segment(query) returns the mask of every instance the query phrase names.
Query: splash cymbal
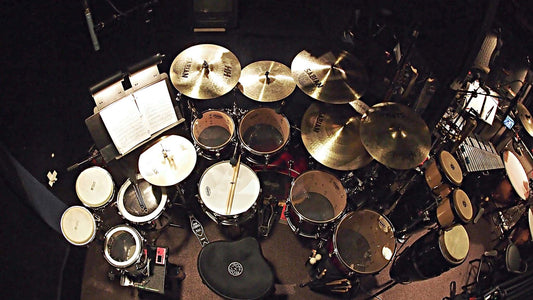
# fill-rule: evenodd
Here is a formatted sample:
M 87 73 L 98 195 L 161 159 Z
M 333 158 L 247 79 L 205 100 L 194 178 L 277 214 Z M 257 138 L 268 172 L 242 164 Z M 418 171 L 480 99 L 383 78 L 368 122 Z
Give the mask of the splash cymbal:
M 517 103 L 517 110 L 518 116 L 521 122 L 521 123 L 526 131 L 530 136 L 533 136 L 533 120 L 531 115 L 527 108 L 521 103 Z
M 181 93 L 195 99 L 211 99 L 216 98 L 225 94 L 232 90 L 238 82 L 241 71 L 241 66 L 239 61 L 235 55 L 227 49 L 221 46 L 210 44 L 200 44 L 188 48 L 181 52 L 172 62 L 170 72 L 170 79 L 175 88 Z
M 174 135 L 169 135 L 161 138 L 156 142 L 140 154 L 138 162 L 139 171 L 143 178 L 150 183 L 157 186 L 168 186 L 177 184 L 186 178 L 193 170 L 196 164 L 197 156 L 194 146 L 191 142 L 182 136 Z
M 242 69 L 239 81 L 239 89 L 244 95 L 253 100 L 261 102 L 274 102 L 288 97 L 294 90 L 296 85 L 292 77 L 290 69 L 283 64 L 272 61 L 258 61 L 250 64 Z
M 322 164 L 330 168 L 338 170 L 354 170 L 363 167 L 373 160 L 362 144 L 359 135 L 360 117 L 354 109 L 347 105 L 341 107 L 324 103 L 313 103 L 306 111 L 302 119 L 301 130 L 302 139 L 306 148 L 313 158 Z
M 360 134 L 362 143 L 370 155 L 379 162 L 388 167 L 401 170 L 413 168 L 423 162 L 428 156 L 431 146 L 431 136 L 428 127 L 421 117 L 408 107 L 399 103 L 387 102 L 383 102 L 372 106 L 361 119 Z
M 344 104 L 359 99 L 365 92 L 369 81 L 367 73 L 363 64 L 354 56 L 343 50 L 339 51 L 335 50 L 316 52 L 317 55 L 311 53 L 306 50 L 302 50 L 293 60 L 291 66 L 292 75 L 298 87 L 305 93 L 313 98 L 327 103 L 338 104 Z

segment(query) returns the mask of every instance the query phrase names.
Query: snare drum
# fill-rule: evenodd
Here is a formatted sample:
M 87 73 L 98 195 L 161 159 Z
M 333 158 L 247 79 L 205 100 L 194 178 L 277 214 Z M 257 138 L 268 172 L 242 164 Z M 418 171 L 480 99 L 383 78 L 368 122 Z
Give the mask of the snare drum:
M 250 167 L 245 164 L 241 163 L 239 169 L 235 189 L 233 201 L 229 213 L 227 213 L 228 197 L 230 193 L 231 181 L 233 177 L 234 168 L 229 161 L 222 161 L 214 164 L 205 170 L 200 179 L 198 187 L 199 189 L 199 201 L 205 213 L 214 221 L 218 224 L 225 225 L 238 225 L 243 223 L 253 217 L 256 211 L 256 203 L 260 193 L 260 182 L 256 174 Z
M 135 224 L 146 224 L 158 218 L 164 211 L 167 201 L 166 188 L 151 185 L 150 183 L 143 179 L 141 175 L 137 175 L 138 186 L 143 199 L 144 205 L 146 209 L 141 208 L 137 195 L 130 179 L 126 180 L 119 190 L 117 196 L 117 204 L 120 215 L 127 220 Z
M 223 154 L 229 153 L 231 151 L 226 151 L 231 143 L 235 135 L 235 124 L 231 116 L 226 113 L 226 112 L 218 110 L 209 110 L 202 113 L 202 117 L 194 119 L 191 126 L 192 137 L 200 156 L 210 160 L 219 159 L 222 153 Z
M 429 161 L 424 173 L 425 180 L 428 187 L 434 194 L 443 198 L 450 194 L 452 190 L 452 186 L 461 186 L 463 179 L 463 175 L 462 170 L 458 162 L 450 152 L 443 150 L 437 155 L 437 162 L 433 159 Z M 442 181 L 446 178 L 446 182 Z
M 333 175 L 327 172 L 319 170 L 311 170 L 303 173 L 294 180 L 287 203 L 285 214 L 289 225 L 295 233 L 305 237 L 316 238 L 338 219 L 344 211 L 347 203 L 347 194 L 339 179 Z
M 79 246 L 87 245 L 89 243 L 94 240 L 97 229 L 96 221 L 92 213 L 86 208 L 82 206 L 71 206 L 63 212 L 60 223 L 61 230 L 63 235 L 67 241 L 74 245 Z
M 372 210 L 365 209 L 357 211 L 353 211 L 344 215 L 336 227 L 332 240 L 329 244 L 330 257 L 334 265 L 341 271 L 348 276 L 359 274 L 373 274 L 377 273 L 387 266 L 394 255 L 396 248 L 396 243 L 393 226 L 387 218 Z
M 519 160 L 513 152 L 507 150 L 502 153 L 505 170 L 505 174 L 492 193 L 492 198 L 497 202 L 503 204 L 512 204 L 520 199 L 525 200 L 529 197 L 529 183 L 527 175 L 522 165 Z
M 463 190 L 459 189 L 455 189 L 451 195 L 451 199 L 448 197 L 444 198 L 440 203 L 437 208 L 436 213 L 437 222 L 441 228 L 446 229 L 450 227 L 455 224 L 467 224 L 472 220 L 473 216 L 473 210 L 471 202 L 467 194 Z
M 75 185 L 76 194 L 85 207 L 94 208 L 103 208 L 113 199 L 115 191 L 115 186 L 111 174 L 103 168 L 97 166 L 93 166 L 82 171 L 77 178 Z
M 417 240 L 397 257 L 390 270 L 390 277 L 400 283 L 416 281 L 436 277 L 456 266 L 464 262 L 468 254 L 469 248 L 469 240 L 468 233 L 462 225 L 457 225 L 448 230 L 432 230 Z
M 268 164 L 272 156 L 282 150 L 288 142 L 290 137 L 290 124 L 288 120 L 284 115 L 276 113 L 275 109 L 267 108 L 257 108 L 246 113 L 240 121 L 238 131 L 239 140 L 244 148 L 249 154 L 245 157 L 251 162 Z
M 104 257 L 110 265 L 121 271 L 133 276 L 142 275 L 146 275 L 147 257 L 143 250 L 143 239 L 139 232 L 134 228 L 127 225 L 118 225 L 107 231 L 105 235 L 104 252 Z

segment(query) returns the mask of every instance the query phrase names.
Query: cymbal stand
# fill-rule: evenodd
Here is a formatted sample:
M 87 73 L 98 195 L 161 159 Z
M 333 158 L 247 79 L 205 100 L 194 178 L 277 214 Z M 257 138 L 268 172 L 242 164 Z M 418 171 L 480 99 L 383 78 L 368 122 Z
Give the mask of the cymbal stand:
M 175 97 L 177 104 L 178 102 L 178 107 L 179 109 L 182 113 L 182 115 L 184 111 L 183 104 L 183 94 L 178 91 L 177 93 L 176 91 L 176 99 Z M 189 131 L 190 130 L 189 126 L 190 125 L 186 123 L 188 122 L 183 122 L 185 127 L 185 130 Z M 187 101 L 188 103 L 186 104 L 189 104 L 189 101 Z
M 236 86 L 233 90 L 233 103 L 230 113 L 232 116 L 237 118 L 240 119 L 240 117 L 244 115 L 247 111 L 247 110 L 238 107 L 237 102 L 237 88 Z

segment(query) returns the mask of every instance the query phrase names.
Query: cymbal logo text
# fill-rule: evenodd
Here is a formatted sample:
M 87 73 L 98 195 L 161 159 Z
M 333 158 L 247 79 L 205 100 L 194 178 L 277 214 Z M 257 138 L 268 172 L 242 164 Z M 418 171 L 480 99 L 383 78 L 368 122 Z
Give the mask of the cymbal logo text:
M 190 58 L 188 58 L 185 65 L 184 69 L 182 73 L 182 78 L 188 78 L 192 64 L 192 59 Z
M 305 69 L 304 71 L 309 77 L 313 83 L 317 88 L 321 88 L 323 86 L 319 79 L 318 78 L 312 71 L 312 70 L 308 68 L 309 69 Z
M 324 119 L 325 115 L 324 113 L 320 113 L 317 117 L 314 127 L 313 126 L 313 131 L 317 133 L 319 133 Z

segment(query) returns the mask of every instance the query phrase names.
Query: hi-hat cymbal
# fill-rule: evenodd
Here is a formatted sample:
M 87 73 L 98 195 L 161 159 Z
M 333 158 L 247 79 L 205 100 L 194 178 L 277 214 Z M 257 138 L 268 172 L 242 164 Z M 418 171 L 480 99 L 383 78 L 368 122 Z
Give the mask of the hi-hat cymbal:
M 258 61 L 250 64 L 242 69 L 239 81 L 239 89 L 247 97 L 260 102 L 274 102 L 288 97 L 294 90 L 296 85 L 292 77 L 290 69 L 283 64 L 272 61 Z
M 171 81 L 176 89 L 183 94 L 196 99 L 212 99 L 224 95 L 233 89 L 238 82 L 241 71 L 241 67 L 240 63 L 235 55 L 227 49 L 221 46 L 210 44 L 200 44 L 188 48 L 181 52 L 174 60 L 171 65 L 170 76 Z
M 372 106 L 361 119 L 360 132 L 362 143 L 370 155 L 379 162 L 386 166 L 395 169 L 407 169 L 414 168 L 425 160 L 429 153 L 431 146 L 431 137 L 428 127 L 421 117 L 408 107 L 399 103 L 385 102 Z
M 523 126 L 527 133 L 531 136 L 533 136 L 533 120 L 531 115 L 527 108 L 521 103 L 517 103 L 517 108 L 518 116 Z
M 150 183 L 157 186 L 168 186 L 177 184 L 186 178 L 193 170 L 196 164 L 197 155 L 193 144 L 184 137 L 176 135 L 171 135 L 163 137 L 140 154 L 138 162 L 139 171 L 143 178 Z
M 362 144 L 359 135 L 360 117 L 354 109 L 347 105 L 341 107 L 324 103 L 313 103 L 306 111 L 302 119 L 301 130 L 302 139 L 306 148 L 313 158 L 322 164 L 330 168 L 338 170 L 354 170 L 363 167 L 373 160 Z
M 360 98 L 366 90 L 369 81 L 367 73 L 363 64 L 355 57 L 344 50 L 340 51 L 332 50 L 325 52 L 317 52 L 318 56 L 311 53 L 304 49 L 294 57 L 291 65 L 292 75 L 298 87 L 305 93 L 313 98 L 324 102 L 336 104 L 344 104 Z

